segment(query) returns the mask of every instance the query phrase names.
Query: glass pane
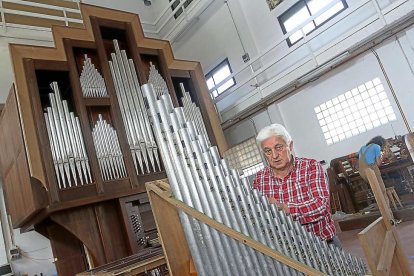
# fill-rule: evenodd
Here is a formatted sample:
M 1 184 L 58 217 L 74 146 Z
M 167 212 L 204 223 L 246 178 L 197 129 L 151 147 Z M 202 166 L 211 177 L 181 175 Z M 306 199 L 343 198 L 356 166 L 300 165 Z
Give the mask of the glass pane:
M 319 16 L 315 18 L 315 22 L 317 26 L 323 23 L 333 16 L 334 15 L 343 9 L 344 9 L 344 6 L 342 2 L 340 0 L 340 2 L 336 4 L 332 7 L 323 13 Z
M 302 34 L 301 30 L 296 31 L 293 35 L 292 34 L 289 38 L 291 44 L 293 44 L 302 38 Z
M 213 77 L 215 84 L 218 84 L 226 78 L 231 75 L 230 69 L 228 65 L 226 64 L 215 73 L 214 72 Z
M 309 12 L 306 7 L 303 7 L 284 22 L 283 24 L 287 33 L 291 31 L 306 21 L 310 16 Z
M 208 78 L 210 79 L 206 79 L 208 80 L 206 81 L 208 89 L 211 90 L 214 86 L 214 82 L 212 77 Z
M 313 22 L 309 22 L 311 23 L 306 24 L 302 29 L 305 34 L 307 34 L 316 28 L 315 27 L 315 26 Z
M 233 78 L 227 81 L 217 89 L 218 93 L 220 94 L 225 91 L 229 88 L 235 84 Z
M 312 14 L 315 14 L 322 9 L 333 2 L 336 2 L 333 0 L 327 0 L 323 1 L 317 0 L 310 0 L 312 1 L 308 1 L 308 6 Z
M 218 95 L 217 90 L 213 90 L 215 91 L 212 91 L 213 98 L 216 98 Z

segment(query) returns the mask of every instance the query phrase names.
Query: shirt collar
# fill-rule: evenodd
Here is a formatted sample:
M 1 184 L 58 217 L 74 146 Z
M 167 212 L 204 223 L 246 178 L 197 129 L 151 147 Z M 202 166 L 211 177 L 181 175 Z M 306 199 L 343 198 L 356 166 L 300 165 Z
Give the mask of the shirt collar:
M 292 155 L 291 162 L 293 166 L 291 167 L 289 172 L 287 176 L 284 178 L 283 179 L 285 179 L 291 176 L 292 172 L 295 171 L 298 165 L 298 158 Z M 267 166 L 268 171 L 271 176 L 277 179 L 281 179 L 275 176 L 273 171 L 271 167 L 269 166 Z

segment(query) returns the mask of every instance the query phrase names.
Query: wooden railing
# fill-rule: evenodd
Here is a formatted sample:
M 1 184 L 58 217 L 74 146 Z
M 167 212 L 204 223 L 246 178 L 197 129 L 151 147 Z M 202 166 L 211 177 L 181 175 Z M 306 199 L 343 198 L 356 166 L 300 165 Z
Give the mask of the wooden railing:
M 0 14 L 1 12 L 0 23 L 5 30 L 9 27 L 45 29 L 50 29 L 53 25 L 68 26 L 73 26 L 77 27 L 84 26 L 79 8 L 79 1 L 77 0 L 72 1 L 60 0 L 0 0 Z

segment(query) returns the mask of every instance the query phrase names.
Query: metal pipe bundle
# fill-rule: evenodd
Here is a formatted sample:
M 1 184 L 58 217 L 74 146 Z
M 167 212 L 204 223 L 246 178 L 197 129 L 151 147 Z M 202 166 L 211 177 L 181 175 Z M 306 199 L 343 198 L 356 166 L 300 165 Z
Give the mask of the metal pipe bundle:
M 316 237 L 289 216 L 276 209 L 274 205 L 269 204 L 267 198 L 261 195 L 234 171 L 229 169 L 226 162 L 220 159 L 217 147 L 210 147 L 205 134 L 198 135 L 193 122 L 189 121 L 181 108 L 173 108 L 169 95 L 163 95 L 158 101 L 151 85 L 144 85 L 142 89 L 148 103 L 155 133 L 161 149 L 161 154 L 165 163 L 173 195 L 184 203 L 215 220 L 289 257 L 329 275 L 362 275 L 367 271 L 362 261 L 333 246 L 328 246 L 326 242 Z M 198 271 L 200 275 L 299 275 L 298 271 L 255 250 L 231 238 L 184 214 L 180 213 L 186 238 L 190 237 L 189 246 Z
M 114 179 L 125 178 L 127 175 L 123 158 L 118 138 L 115 129 L 104 120 L 103 119 L 101 114 L 99 114 L 98 119 L 92 131 L 92 134 L 95 147 L 100 168 L 100 170 L 104 180 L 109 180 Z
M 196 105 L 191 99 L 190 93 L 185 91 L 184 85 L 180 82 L 180 87 L 183 95 L 182 100 L 183 107 L 186 118 L 194 123 L 197 130 L 198 134 L 202 134 L 206 136 L 207 137 L 208 136 L 202 116 L 200 109 Z
M 49 98 L 51 107 L 47 107 L 47 112 L 44 113 L 45 122 L 50 144 L 57 181 L 60 189 L 87 184 L 92 182 L 91 172 L 81 130 L 79 118 L 75 116 L 73 112 L 69 112 L 67 101 L 62 100 L 57 81 L 49 84 L 54 92 L 49 94 Z
M 158 98 L 165 94 L 168 94 L 168 88 L 166 83 L 162 76 L 159 73 L 155 66 L 150 61 L 150 67 L 149 74 L 148 83 L 153 85 L 153 88 L 156 94 L 157 98 Z
M 80 78 L 80 82 L 83 94 L 86 97 L 107 97 L 108 95 L 103 77 L 101 75 L 95 67 L 90 58 L 85 54 L 84 57 L 84 61 Z
M 158 147 L 155 141 L 150 124 L 139 83 L 134 64 L 132 59 L 128 59 L 125 50 L 120 50 L 117 40 L 114 40 L 115 53 L 111 53 L 111 60 L 109 64 L 121 112 L 121 114 L 125 127 L 127 138 L 133 158 L 135 167 L 138 174 L 147 172 L 147 173 L 159 171 L 161 170 L 161 166 L 158 153 Z

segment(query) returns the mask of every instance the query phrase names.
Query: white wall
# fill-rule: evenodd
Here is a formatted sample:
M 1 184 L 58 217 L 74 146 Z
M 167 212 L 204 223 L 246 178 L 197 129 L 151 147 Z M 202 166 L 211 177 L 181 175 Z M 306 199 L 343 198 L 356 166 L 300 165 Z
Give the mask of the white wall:
M 2 186 L 1 179 L 0 181 L 0 210 L 1 222 L 0 232 L 1 236 L 0 241 L 0 265 L 10 263 L 15 274 L 16 275 L 26 274 L 30 276 L 43 274 L 45 276 L 57 275 L 56 268 L 53 262 L 54 260 L 50 242 L 49 240 L 33 230 L 25 233 L 20 233 L 20 229 L 15 229 L 10 232 L 10 227 L 7 213 L 6 213 Z M 10 261 L 9 249 L 19 247 L 22 253 L 21 258 Z
M 382 10 L 378 13 L 373 1 L 347 0 L 349 8 L 326 23 L 308 36 L 308 42 L 302 40 L 292 47 L 288 47 L 277 18 L 281 14 L 293 4 L 296 0 L 286 0 L 273 11 L 269 10 L 265 1 L 229 0 L 231 10 L 241 34 L 241 40 L 234 34 L 228 33 L 234 28 L 224 4 L 216 3 L 200 16 L 200 20 L 191 26 L 178 42 L 172 44 L 175 56 L 182 59 L 189 59 L 201 61 L 205 74 L 227 56 L 234 72 L 240 72 L 235 76 L 237 84 L 227 95 L 219 97 L 216 102 L 217 109 L 219 110 L 222 122 L 226 122 L 238 117 L 261 100 L 275 95 L 286 87 L 293 84 L 297 79 L 372 35 L 404 16 L 413 11 L 414 0 L 402 1 L 376 0 Z M 242 62 L 241 57 L 243 53 L 242 43 L 246 45 L 246 50 L 253 60 L 258 52 L 259 59 L 253 65 L 253 70 Z M 260 89 L 255 89 L 252 85 L 259 84 Z
M 22 257 L 18 259 L 11 262 L 12 267 L 15 274 L 16 275 L 28 274 L 29 276 L 38 275 L 38 276 L 42 273 L 47 276 L 57 275 L 55 264 L 53 263 L 54 259 L 49 240 L 35 231 L 31 231 L 26 233 L 20 233 L 19 229 L 14 229 L 14 236 L 15 244 L 21 249 L 22 253 Z
M 408 132 L 393 96 L 377 60 L 372 52 L 368 51 L 344 64 L 298 90 L 295 94 L 280 102 L 270 105 L 267 109 L 225 130 L 225 135 L 231 145 L 235 145 L 256 135 L 255 125 L 258 131 L 264 126 L 270 123 L 283 123 L 291 133 L 294 140 L 295 152 L 298 156 L 312 157 L 318 160 L 325 160 L 329 163 L 334 158 L 358 151 L 360 146 L 376 135 L 381 135 L 387 138 L 397 135 L 402 135 Z M 398 120 L 332 145 L 327 145 L 315 114 L 314 107 L 378 76 L 383 84 Z M 414 101 L 414 92 L 411 85 L 414 81 L 414 75 L 412 65 L 412 58 L 414 54 L 414 27 L 407 30 L 396 39 L 395 37 L 383 43 L 375 49 L 378 54 L 391 83 L 404 114 L 411 128 L 414 129 L 414 112 L 412 108 Z
M 195 60 L 200 62 L 205 73 L 212 69 L 227 57 L 230 61 L 232 68 L 238 68 L 243 65 L 242 56 L 244 52 L 238 38 L 234 24 L 232 22 L 227 6 L 220 1 L 216 1 L 212 6 L 202 14 L 194 26 L 176 41 L 172 45 L 175 58 L 180 59 Z
M 152 23 L 155 19 L 154 9 L 154 5 L 157 5 L 157 2 L 164 2 L 157 0 L 152 0 L 153 4 L 150 6 L 145 6 L 143 0 L 124 0 L 120 1 L 106 0 L 82 0 L 83 3 L 93 5 L 114 9 L 119 10 L 135 13 L 139 15 L 140 19 L 143 23 Z M 164 1 L 167 2 L 169 1 Z
M 386 138 L 408 133 L 403 121 L 383 74 L 372 52 L 367 52 L 333 71 L 316 81 L 299 90 L 295 95 L 277 104 L 282 115 L 284 124 L 290 131 L 294 140 L 295 152 L 300 156 L 306 156 L 321 160 L 325 160 L 329 163 L 331 159 L 358 151 L 361 146 L 377 135 L 381 135 Z M 314 107 L 376 77 L 380 77 L 397 117 L 396 121 L 376 128 L 332 145 L 327 145 L 315 114 Z M 409 84 L 414 82 L 414 77 L 396 41 L 392 40 L 381 46 L 377 51 L 383 63 L 404 113 L 412 127 L 414 127 L 414 112 L 412 108 L 414 94 Z
M 248 139 L 256 136 L 259 131 L 267 125 L 275 123 L 284 124 L 283 118 L 278 105 L 274 104 L 263 111 L 255 115 L 250 118 L 239 123 L 229 128 L 224 131 L 227 141 L 230 147 L 238 144 Z

